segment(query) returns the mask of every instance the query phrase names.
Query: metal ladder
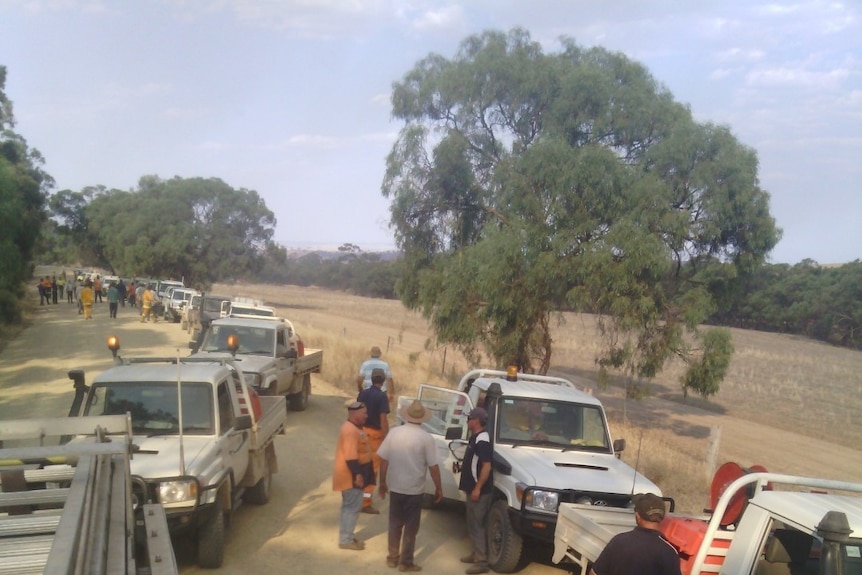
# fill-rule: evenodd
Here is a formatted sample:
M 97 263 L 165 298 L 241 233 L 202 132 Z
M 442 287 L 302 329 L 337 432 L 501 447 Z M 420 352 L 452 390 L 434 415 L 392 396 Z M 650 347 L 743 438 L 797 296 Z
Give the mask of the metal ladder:
M 0 422 L 0 574 L 100 575 L 105 574 L 144 575 L 176 575 L 177 569 L 163 508 L 159 505 L 143 506 L 144 529 L 137 529 L 131 487 L 130 461 L 131 425 L 127 415 L 79 418 L 14 420 Z M 74 437 L 70 443 L 59 444 L 60 437 Z

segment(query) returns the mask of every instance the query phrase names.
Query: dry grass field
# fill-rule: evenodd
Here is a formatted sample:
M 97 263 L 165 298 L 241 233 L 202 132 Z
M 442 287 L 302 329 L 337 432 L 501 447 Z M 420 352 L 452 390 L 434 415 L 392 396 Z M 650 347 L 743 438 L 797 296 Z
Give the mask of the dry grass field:
M 666 493 L 674 495 L 681 510 L 698 513 L 706 504 L 710 473 L 708 452 L 718 431 L 718 463 L 731 458 L 744 466 L 766 463 L 770 470 L 858 480 L 862 472 L 862 457 L 858 445 L 862 430 L 862 353 L 833 347 L 797 337 L 732 329 L 735 349 L 730 371 L 717 396 L 708 401 L 695 396 L 684 400 L 677 380 L 683 366 L 672 363 L 657 379 L 649 383 L 650 396 L 642 400 L 627 399 L 622 378 L 614 379 L 606 390 L 596 387 L 594 357 L 598 347 L 593 317 L 566 313 L 555 330 L 552 374 L 564 376 L 598 396 L 607 407 L 613 435 L 629 440 L 623 457 L 659 484 Z M 412 394 L 419 384 L 454 385 L 470 365 L 451 348 L 435 346 L 426 321 L 418 314 L 405 310 L 399 301 L 365 298 L 323 289 L 265 285 L 218 284 L 212 293 L 260 297 L 293 321 L 308 346 L 326 349 L 322 378 L 350 392 L 356 370 L 372 345 L 380 345 L 393 370 L 397 394 Z M 808 438 L 839 449 L 836 456 L 828 460 L 834 469 L 813 469 L 805 450 L 823 452 L 822 448 L 807 448 L 795 437 Z M 794 443 L 776 455 L 773 444 Z

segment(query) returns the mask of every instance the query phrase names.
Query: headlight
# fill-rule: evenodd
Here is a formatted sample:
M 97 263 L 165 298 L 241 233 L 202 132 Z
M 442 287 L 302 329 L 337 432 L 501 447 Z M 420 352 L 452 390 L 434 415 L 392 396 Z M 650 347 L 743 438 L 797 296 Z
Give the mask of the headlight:
M 243 375 L 247 386 L 253 387 L 259 390 L 261 383 L 261 378 L 259 374 L 255 373 L 244 373 Z
M 193 505 L 197 502 L 198 492 L 198 483 L 193 479 L 180 479 L 178 480 L 162 482 L 158 485 L 159 501 L 166 507 L 173 507 Z
M 525 501 L 526 508 L 538 511 L 550 513 L 556 513 L 558 508 L 559 500 L 559 493 L 554 491 L 536 490 L 532 490 L 527 493 Z

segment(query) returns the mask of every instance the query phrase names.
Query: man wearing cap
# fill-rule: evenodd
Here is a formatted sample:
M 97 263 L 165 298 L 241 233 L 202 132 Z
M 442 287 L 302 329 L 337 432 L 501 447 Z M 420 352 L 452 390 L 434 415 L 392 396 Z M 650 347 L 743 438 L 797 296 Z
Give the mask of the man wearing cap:
M 400 413 L 406 424 L 391 429 L 378 450 L 380 462 L 379 493 L 382 499 L 390 492 L 387 566 L 398 567 L 400 572 L 419 572 L 422 568 L 414 563 L 414 551 L 420 523 L 424 484 L 429 471 L 435 486 L 435 502 L 441 501 L 443 495 L 435 441 L 421 425 L 430 418 L 430 414 L 419 400 L 415 400 L 409 405 L 401 408 Z
M 461 558 L 461 562 L 473 564 L 464 573 L 471 574 L 479 574 L 488 572 L 487 553 L 487 540 L 485 522 L 492 503 L 492 465 L 493 453 L 488 432 L 486 430 L 488 415 L 487 411 L 481 407 L 476 407 L 469 412 L 467 418 L 468 428 L 471 434 L 463 460 L 459 488 L 466 494 L 466 516 L 468 531 L 472 545 L 472 553 Z
M 340 491 L 342 495 L 339 534 L 339 549 L 362 550 L 366 547 L 363 542 L 355 538 L 354 531 L 363 500 L 363 491 L 366 485 L 374 483 L 374 473 L 371 461 L 371 452 L 366 434 L 362 431 L 368 414 L 363 402 L 355 401 L 347 406 L 347 420 L 341 427 L 334 460 L 332 485 L 334 491 Z
M 390 368 L 387 362 L 381 359 L 381 349 L 377 346 L 373 346 L 370 351 L 370 358 L 364 361 L 361 365 L 356 380 L 358 391 L 372 387 L 371 377 L 373 369 L 383 369 L 386 378 L 381 390 L 386 394 L 390 402 L 394 401 L 394 384 Z
M 389 400 L 381 388 L 386 378 L 384 370 L 379 368 L 373 368 L 371 377 L 372 386 L 359 392 L 357 400 L 365 404 L 368 415 L 364 426 L 364 430 L 368 438 L 372 454 L 373 465 L 375 474 L 379 474 L 380 460 L 377 452 L 389 429 L 388 416 L 390 412 Z M 374 485 L 366 485 L 361 512 L 372 514 L 379 514 L 378 510 L 373 507 L 373 499 Z
M 659 526 L 665 515 L 664 501 L 654 493 L 636 494 L 632 499 L 635 505 L 636 528 L 631 531 L 618 534 L 611 539 L 592 566 L 590 575 L 681 575 L 679 556 L 676 550 L 661 534 Z

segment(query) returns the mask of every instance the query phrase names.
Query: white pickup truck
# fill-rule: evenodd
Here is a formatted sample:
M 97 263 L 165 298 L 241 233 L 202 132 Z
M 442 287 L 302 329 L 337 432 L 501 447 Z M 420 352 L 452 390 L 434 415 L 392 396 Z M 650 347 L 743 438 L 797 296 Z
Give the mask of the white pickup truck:
M 564 502 L 576 502 L 599 507 L 624 509 L 629 506 L 633 492 L 650 492 L 661 495 L 658 487 L 619 459 L 618 455 L 625 447 L 624 439 L 612 440 L 602 405 L 594 396 L 580 391 L 566 379 L 494 370 L 474 370 L 463 376 L 456 390 L 426 385 L 419 386 L 418 398 L 433 415 L 424 427 L 437 440 L 444 498 L 463 501 L 464 493 L 458 490 L 460 467 L 468 436 L 466 416 L 475 405 L 485 407 L 489 414 L 488 428 L 494 451 L 494 499 L 487 523 L 489 564 L 496 572 L 512 572 L 524 565 L 526 540 L 553 541 L 558 508 Z M 424 487 L 427 494 L 435 493 L 430 478 Z M 398 404 L 414 399 L 401 397 Z
M 681 572 L 685 575 L 727 574 L 732 575 L 859 575 L 862 571 L 862 484 L 759 472 L 740 475 L 724 487 L 709 516 L 695 517 L 667 514 L 660 525 L 663 535 L 679 551 Z M 561 503 L 556 531 L 553 561 L 585 575 L 612 536 L 636 527 L 632 509 L 598 508 L 569 503 Z
M 159 503 L 165 508 L 169 527 L 172 533 L 189 532 L 196 544 L 198 565 L 217 568 L 223 562 L 226 520 L 242 501 L 263 505 L 269 501 L 272 472 L 278 471 L 273 437 L 284 430 L 287 416 L 282 397 L 260 397 L 246 386 L 240 367 L 229 357 L 206 356 L 178 358 L 117 358 L 118 364 L 97 376 L 89 387 L 85 385 L 83 371 L 70 372 L 77 393 L 69 415 L 92 416 L 130 413 L 133 433 L 132 490 L 138 504 Z M 120 343 L 112 337 L 110 346 L 115 356 Z
M 311 391 L 311 373 L 320 373 L 324 352 L 319 349 L 307 349 L 290 321 L 283 318 L 269 317 L 225 317 L 212 322 L 199 342 L 189 343 L 193 352 L 192 357 L 232 357 L 240 367 L 248 384 L 262 395 L 273 396 L 281 395 L 286 396 L 290 410 L 301 411 L 306 409 Z

